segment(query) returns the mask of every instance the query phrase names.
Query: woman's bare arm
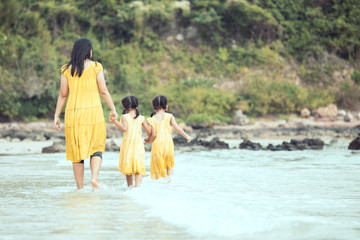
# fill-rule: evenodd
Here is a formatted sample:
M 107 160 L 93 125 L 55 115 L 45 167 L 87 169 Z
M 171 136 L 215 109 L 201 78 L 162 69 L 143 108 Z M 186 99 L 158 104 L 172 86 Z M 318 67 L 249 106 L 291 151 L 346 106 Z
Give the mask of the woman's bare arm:
M 64 106 L 67 98 L 68 96 L 68 83 L 66 78 L 62 73 L 61 75 L 61 81 L 60 90 L 59 94 L 56 108 L 54 116 L 54 124 L 57 131 L 60 131 L 60 122 L 61 122 L 59 117 Z
M 115 107 L 110 94 L 107 88 L 105 79 L 103 71 L 100 71 L 97 76 L 97 81 L 100 94 L 111 111 L 110 114 L 109 119 L 117 119 L 117 115 Z
M 190 142 L 191 141 L 191 137 L 186 134 L 183 129 L 179 126 L 178 125 L 176 121 L 174 116 L 172 115 L 170 119 L 170 122 L 171 124 L 177 132 L 181 134 L 183 137 L 187 139 L 187 142 Z

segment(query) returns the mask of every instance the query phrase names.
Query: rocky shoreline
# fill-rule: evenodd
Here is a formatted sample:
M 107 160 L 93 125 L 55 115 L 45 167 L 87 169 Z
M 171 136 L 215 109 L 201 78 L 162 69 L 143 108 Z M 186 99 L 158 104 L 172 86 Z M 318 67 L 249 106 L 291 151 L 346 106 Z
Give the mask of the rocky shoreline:
M 313 122 L 306 124 L 302 122 L 264 121 L 252 125 L 242 126 L 234 125 L 207 127 L 206 126 L 194 129 L 188 126 L 183 126 L 192 137 L 193 141 L 189 144 L 180 136 L 174 132 L 174 141 L 176 150 L 189 151 L 196 151 L 214 149 L 229 149 L 229 145 L 221 140 L 237 140 L 242 141 L 247 146 L 242 149 L 263 150 L 273 150 L 271 151 L 285 150 L 322 149 L 320 148 L 313 148 L 314 144 L 306 144 L 317 139 L 322 142 L 325 139 L 343 139 L 349 143 L 360 134 L 360 123 L 354 122 L 345 124 L 342 122 Z M 63 130 L 59 132 L 55 131 L 51 122 L 34 122 L 32 123 L 0 123 L 0 145 L 12 144 L 12 146 L 23 144 L 25 148 L 32 143 L 36 146 L 42 144 L 41 152 L 46 153 L 65 152 L 65 135 Z M 108 123 L 107 132 L 107 142 L 106 151 L 120 151 L 119 143 L 122 137 L 122 133 L 114 126 Z M 285 141 L 281 144 L 275 145 L 268 145 L 267 147 L 252 145 L 257 139 L 273 139 Z M 5 148 L 1 147 L 0 154 L 14 154 L 15 150 Z M 305 143 L 298 143 L 299 140 L 304 140 L 307 139 Z M 146 150 L 150 150 L 151 146 L 146 144 Z M 28 147 L 27 152 L 34 152 L 32 149 Z M 37 149 L 35 152 L 40 153 Z M 240 143 L 239 148 L 242 148 Z M 353 144 L 352 146 L 358 146 Z

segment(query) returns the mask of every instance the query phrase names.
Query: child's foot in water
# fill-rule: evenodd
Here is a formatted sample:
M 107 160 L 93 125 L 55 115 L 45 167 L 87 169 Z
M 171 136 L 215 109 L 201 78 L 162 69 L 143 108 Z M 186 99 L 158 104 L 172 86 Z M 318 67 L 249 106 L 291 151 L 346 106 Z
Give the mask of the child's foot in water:
M 91 179 L 91 184 L 94 188 L 99 189 L 100 189 L 99 185 L 98 184 L 97 179 Z

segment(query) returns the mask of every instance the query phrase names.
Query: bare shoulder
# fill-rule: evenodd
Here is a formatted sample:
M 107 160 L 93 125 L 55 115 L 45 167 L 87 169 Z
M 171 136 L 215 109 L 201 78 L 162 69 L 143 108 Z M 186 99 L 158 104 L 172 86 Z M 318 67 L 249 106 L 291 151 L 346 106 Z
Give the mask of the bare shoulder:
M 173 121 L 171 120 L 176 118 L 172 115 L 174 114 L 168 113 L 167 114 L 170 122 Z
M 138 118 L 140 122 L 144 122 L 145 118 L 143 115 L 139 115 Z
M 129 116 L 129 114 L 123 114 L 122 116 L 121 114 L 121 119 L 126 121 Z

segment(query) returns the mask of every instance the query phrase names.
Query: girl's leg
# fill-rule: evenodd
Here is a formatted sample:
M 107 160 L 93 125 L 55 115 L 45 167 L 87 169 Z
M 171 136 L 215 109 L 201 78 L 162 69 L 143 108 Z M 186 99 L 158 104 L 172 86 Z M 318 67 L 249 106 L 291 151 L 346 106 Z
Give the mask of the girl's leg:
M 173 173 L 173 169 L 171 168 L 172 169 L 167 169 L 167 175 L 169 176 L 169 180 L 168 183 L 172 182 L 171 181 L 171 176 Z
M 84 164 L 82 163 L 73 163 L 73 171 L 75 179 L 77 184 L 77 188 L 80 189 L 84 188 L 83 187 L 84 171 Z
M 167 169 L 167 175 L 169 176 L 173 175 L 173 169 L 171 168 L 172 169 Z
M 135 187 L 138 187 L 142 181 L 142 175 L 140 174 L 135 174 Z
M 126 175 L 126 178 L 128 187 L 132 186 L 133 184 L 133 176 L 131 175 Z
M 100 189 L 100 188 L 98 184 L 98 177 L 101 165 L 102 159 L 101 157 L 97 156 L 93 156 L 90 160 L 90 165 L 92 177 L 91 178 L 91 185 L 95 188 Z

